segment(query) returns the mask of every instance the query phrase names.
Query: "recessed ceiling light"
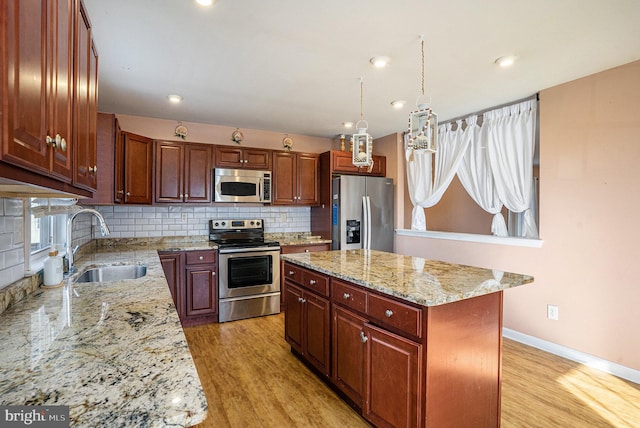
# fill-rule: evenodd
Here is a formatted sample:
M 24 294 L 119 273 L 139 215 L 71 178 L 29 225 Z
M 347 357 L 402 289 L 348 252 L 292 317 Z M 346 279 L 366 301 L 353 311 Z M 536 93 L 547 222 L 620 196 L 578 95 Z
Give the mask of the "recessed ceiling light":
M 172 94 L 167 96 L 168 100 L 172 103 L 176 103 L 176 104 L 181 102 L 183 98 L 182 97 L 182 96 L 174 94 Z
M 378 68 L 382 68 L 387 67 L 390 61 L 390 58 L 386 56 L 375 56 L 370 59 L 370 63 L 375 67 Z
M 502 56 L 495 60 L 495 63 L 501 67 L 505 68 L 508 67 L 512 66 L 516 60 L 517 57 L 513 55 L 509 55 L 507 56 Z
M 395 100 L 390 103 L 392 107 L 396 109 L 400 109 L 404 107 L 406 103 L 406 101 L 402 100 Z
M 348 128 L 352 128 L 353 126 L 353 122 L 344 122 L 342 123 L 343 127 Z
M 214 0 L 196 0 L 197 3 L 203 6 L 211 6 L 214 2 Z

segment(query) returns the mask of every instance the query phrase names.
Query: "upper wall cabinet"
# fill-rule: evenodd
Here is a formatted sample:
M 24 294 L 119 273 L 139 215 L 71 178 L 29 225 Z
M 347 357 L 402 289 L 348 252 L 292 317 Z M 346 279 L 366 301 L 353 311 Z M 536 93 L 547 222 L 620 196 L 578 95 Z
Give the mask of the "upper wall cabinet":
M 72 127 L 73 21 L 74 7 L 71 1 L 52 2 L 37 0 L 9 0 L 2 2 L 3 28 L 6 33 L 2 38 L 5 42 L 3 76 L 3 129 L 2 160 L 44 175 L 48 175 L 65 182 L 72 182 L 72 159 L 70 155 L 73 144 Z
M 319 167 L 319 154 L 313 154 L 299 153 L 280 151 L 273 151 L 273 205 L 302 205 L 311 206 L 319 204 L 319 183 L 318 179 Z
M 217 168 L 239 168 L 261 170 L 271 170 L 271 160 L 272 154 L 271 150 L 252 148 L 243 148 L 231 146 L 225 146 L 217 145 L 215 148 L 215 155 L 214 166 Z
M 352 153 L 347 151 L 331 151 L 331 169 L 332 173 L 345 174 L 354 174 L 378 176 L 386 176 L 386 156 L 373 155 L 372 158 L 374 162 L 372 170 L 369 172 L 367 167 L 358 167 L 352 164 Z
M 157 141 L 155 149 L 155 202 L 162 203 L 210 203 L 212 179 L 211 171 L 212 145 Z
M 0 3 L 0 19 L 3 23 L 0 32 L 2 60 L 0 91 L 3 99 L 0 124 L 2 137 L 0 159 L 7 164 L 0 166 L 0 174 L 6 177 L 42 186 L 87 196 L 91 193 L 69 185 L 75 179 L 74 184 L 86 189 L 93 189 L 96 185 L 89 181 L 83 182 L 74 172 L 73 160 L 78 138 L 84 138 L 85 131 L 76 131 L 75 127 L 86 122 L 95 129 L 95 107 L 87 112 L 83 118 L 75 118 L 76 114 L 85 113 L 84 106 L 74 106 L 74 95 L 80 95 L 76 88 L 82 78 L 74 73 L 86 73 L 94 82 L 93 87 L 89 85 L 86 100 L 96 93 L 97 67 L 97 55 L 91 46 L 84 52 L 78 52 L 91 38 L 86 13 L 80 11 L 84 6 L 76 0 L 7 0 Z M 83 58 L 87 63 L 86 68 L 75 68 Z M 92 52 L 93 58 L 87 58 L 87 52 Z M 79 31 L 73 32 L 77 24 Z
M 116 134 L 115 163 L 115 188 L 114 203 L 135 204 L 152 204 L 153 148 L 153 139 L 126 132 L 117 129 Z
M 76 80 L 74 97 L 75 139 L 74 159 L 75 163 L 73 185 L 93 191 L 97 189 L 97 93 L 98 71 L 98 54 L 92 36 L 90 21 L 82 3 L 80 3 L 80 11 L 77 24 L 75 76 Z

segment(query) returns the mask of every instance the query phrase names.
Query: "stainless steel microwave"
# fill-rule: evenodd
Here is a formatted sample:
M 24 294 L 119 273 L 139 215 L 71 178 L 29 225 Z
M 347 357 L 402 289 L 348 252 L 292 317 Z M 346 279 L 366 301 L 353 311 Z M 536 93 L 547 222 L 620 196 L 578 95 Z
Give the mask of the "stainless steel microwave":
M 266 171 L 215 168 L 214 173 L 214 202 L 251 203 L 271 203 L 271 171 Z

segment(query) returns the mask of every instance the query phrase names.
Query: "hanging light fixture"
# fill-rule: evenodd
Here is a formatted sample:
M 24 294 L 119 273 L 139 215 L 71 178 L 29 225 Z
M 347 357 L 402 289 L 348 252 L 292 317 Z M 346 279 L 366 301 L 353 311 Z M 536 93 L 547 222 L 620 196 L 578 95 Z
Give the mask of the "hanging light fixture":
M 352 163 L 356 166 L 360 167 L 367 166 L 371 167 L 373 165 L 372 156 L 372 137 L 367 131 L 368 123 L 363 118 L 363 79 L 360 77 L 360 119 L 356 124 L 357 133 L 352 135 L 353 148 L 352 155 Z
M 420 34 L 421 48 L 421 94 L 416 100 L 417 110 L 412 111 L 409 116 L 408 137 L 408 148 L 412 150 L 423 150 L 433 152 L 437 152 L 437 129 L 438 123 L 437 114 L 430 108 L 430 100 L 426 97 L 424 92 L 425 80 L 425 73 L 424 69 L 425 65 L 424 36 Z

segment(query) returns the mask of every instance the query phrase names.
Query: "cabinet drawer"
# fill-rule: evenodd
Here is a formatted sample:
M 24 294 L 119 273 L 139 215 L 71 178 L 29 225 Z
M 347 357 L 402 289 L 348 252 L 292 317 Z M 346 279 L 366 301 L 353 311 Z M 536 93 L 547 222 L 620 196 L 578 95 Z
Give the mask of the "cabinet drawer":
M 331 244 L 326 243 L 324 244 L 297 245 L 285 245 L 281 247 L 281 253 L 284 254 L 300 253 L 322 251 L 327 251 L 331 250 Z
M 215 251 L 211 250 L 199 250 L 195 251 L 186 251 L 186 265 L 199 264 L 215 264 L 217 261 L 217 255 Z
M 288 263 L 284 263 L 284 269 L 283 273 L 284 277 L 296 283 L 301 284 L 302 282 L 302 273 L 303 269 Z
M 367 314 L 373 319 L 377 319 L 382 323 L 391 326 L 416 337 L 421 337 L 422 333 L 422 311 L 419 309 L 375 294 L 369 293 L 368 298 L 368 303 Z
M 328 277 L 311 271 L 303 270 L 302 273 L 302 285 L 324 296 L 329 296 Z
M 362 313 L 366 313 L 367 293 L 363 290 L 350 285 L 338 280 L 331 278 L 331 294 L 334 302 L 349 307 Z

